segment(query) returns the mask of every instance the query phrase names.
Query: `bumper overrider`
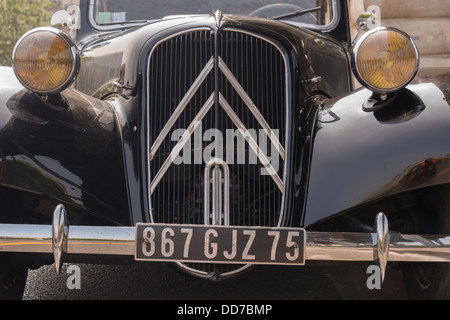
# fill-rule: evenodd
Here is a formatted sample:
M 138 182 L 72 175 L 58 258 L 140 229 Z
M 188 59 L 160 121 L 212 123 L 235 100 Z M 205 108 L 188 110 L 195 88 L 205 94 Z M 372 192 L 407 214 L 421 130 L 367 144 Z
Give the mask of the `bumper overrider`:
M 288 250 L 281 254 L 290 258 L 297 254 L 298 259 L 287 259 L 300 266 L 307 261 L 372 261 L 380 267 L 383 279 L 387 261 L 404 262 L 450 262 L 450 235 L 407 235 L 389 231 L 387 218 L 382 212 L 376 216 L 373 233 L 331 232 L 311 232 L 303 229 L 263 228 L 270 237 L 271 243 L 265 245 L 270 249 L 268 255 L 274 259 L 262 262 L 256 259 L 253 253 L 257 252 L 259 244 L 257 240 L 260 236 L 257 228 L 213 226 L 178 226 L 149 224 L 132 227 L 69 226 L 65 207 L 59 204 L 54 211 L 53 225 L 0 224 L 0 252 L 37 253 L 53 253 L 57 272 L 60 272 L 64 257 L 69 254 L 134 256 L 136 260 L 173 261 L 185 260 L 199 263 L 197 258 L 189 256 L 189 250 L 195 251 L 194 245 L 207 255 L 201 262 L 213 262 L 218 250 L 217 242 L 226 229 L 230 231 L 233 249 L 227 249 L 226 255 L 231 260 L 218 262 L 266 264 L 291 264 L 275 258 L 274 252 L 278 243 L 285 242 Z M 236 254 L 237 243 L 241 240 L 237 235 L 240 231 L 247 236 L 243 250 L 247 257 L 237 260 L 230 257 Z M 182 232 L 184 241 L 180 249 L 180 255 L 174 254 L 176 231 Z M 203 243 L 199 243 L 195 235 L 200 229 L 204 230 L 200 238 L 205 239 Z M 157 251 L 156 247 L 161 247 L 162 254 L 151 256 Z M 163 242 L 155 240 L 162 234 L 158 230 L 162 230 Z M 285 231 L 288 236 L 287 242 L 280 233 Z M 298 236 L 298 241 L 292 235 Z M 144 238 L 140 233 L 144 232 Z

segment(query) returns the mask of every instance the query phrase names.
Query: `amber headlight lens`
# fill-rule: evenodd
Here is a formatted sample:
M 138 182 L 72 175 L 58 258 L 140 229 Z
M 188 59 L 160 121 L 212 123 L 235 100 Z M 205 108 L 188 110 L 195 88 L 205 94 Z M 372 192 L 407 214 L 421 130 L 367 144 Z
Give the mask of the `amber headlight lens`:
M 380 93 L 389 93 L 405 87 L 414 77 L 417 72 L 419 65 L 419 54 L 416 46 L 410 37 L 405 33 L 399 30 L 392 28 L 377 28 L 367 33 L 359 40 L 354 49 L 352 60 L 353 69 L 358 80 L 365 86 L 371 90 Z
M 78 54 L 75 45 L 71 39 L 59 30 L 52 28 L 39 28 L 31 31 L 24 35 L 17 43 L 13 55 L 13 65 L 15 73 L 22 84 L 29 90 L 42 94 L 50 94 L 59 92 L 63 90 L 72 83 L 76 76 L 78 71 L 79 61 Z

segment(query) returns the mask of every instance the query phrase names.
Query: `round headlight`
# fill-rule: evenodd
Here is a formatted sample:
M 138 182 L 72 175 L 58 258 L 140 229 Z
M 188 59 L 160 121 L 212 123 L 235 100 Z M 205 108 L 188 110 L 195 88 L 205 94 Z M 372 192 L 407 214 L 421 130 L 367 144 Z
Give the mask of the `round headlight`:
M 69 86 L 74 80 L 78 72 L 79 66 L 79 56 L 75 45 L 71 39 L 60 30 L 53 28 L 37 28 L 25 34 L 16 44 L 13 54 L 13 68 L 19 80 L 27 89 L 40 94 L 51 94 L 60 92 Z
M 367 32 L 357 43 L 353 51 L 352 58 L 352 66 L 355 74 L 359 81 L 370 90 L 379 93 L 389 93 L 400 89 L 406 86 L 414 77 L 418 71 L 419 63 L 419 54 L 416 46 L 410 37 L 405 33 L 397 29 L 381 27 Z

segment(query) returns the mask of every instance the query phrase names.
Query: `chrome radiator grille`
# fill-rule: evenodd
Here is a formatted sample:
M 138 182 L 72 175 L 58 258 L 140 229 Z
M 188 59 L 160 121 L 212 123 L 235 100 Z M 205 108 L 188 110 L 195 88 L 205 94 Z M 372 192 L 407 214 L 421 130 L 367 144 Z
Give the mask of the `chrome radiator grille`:
M 148 70 L 148 129 L 149 167 L 148 178 L 151 190 L 150 194 L 153 221 L 159 223 L 200 224 L 212 224 L 205 212 L 205 198 L 213 197 L 205 187 L 209 180 L 205 175 L 205 168 L 210 158 L 222 158 L 228 165 L 228 215 L 227 224 L 242 226 L 277 226 L 283 213 L 287 112 L 286 63 L 281 52 L 274 43 L 255 35 L 233 30 L 221 30 L 217 32 L 207 29 L 186 32 L 161 41 L 150 54 Z M 251 133 L 252 138 L 240 141 L 239 127 Z M 261 174 L 264 167 L 269 168 L 268 173 Z M 221 204 L 227 200 L 220 197 Z M 221 137 L 213 134 L 221 132 Z

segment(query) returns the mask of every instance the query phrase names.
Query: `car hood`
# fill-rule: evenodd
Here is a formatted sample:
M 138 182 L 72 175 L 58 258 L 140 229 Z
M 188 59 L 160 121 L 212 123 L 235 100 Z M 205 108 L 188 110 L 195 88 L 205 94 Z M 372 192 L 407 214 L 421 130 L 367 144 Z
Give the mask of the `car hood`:
M 153 47 L 161 41 L 182 32 L 203 28 L 209 29 L 213 32 L 219 32 L 224 29 L 239 29 L 262 35 L 284 43 L 286 47 L 292 49 L 292 57 L 295 56 L 301 71 L 301 78 L 308 80 L 317 75 L 321 63 L 312 60 L 323 52 L 346 59 L 344 49 L 341 44 L 324 35 L 279 21 L 251 17 L 227 15 L 218 17 L 217 13 L 212 15 L 192 16 L 175 16 L 146 24 L 123 31 L 97 35 L 84 40 L 79 44 L 82 48 L 82 65 L 79 78 L 86 78 L 90 81 L 79 81 L 78 90 L 101 99 L 113 90 L 125 95 L 135 95 L 139 76 Z M 337 94 L 345 88 L 333 88 L 331 95 Z M 96 66 L 101 66 L 102 73 L 91 74 L 90 70 L 100 70 Z M 122 88 L 114 87 L 113 82 L 124 84 Z M 324 81 L 328 77 L 324 70 Z M 332 83 L 334 87 L 340 83 Z

